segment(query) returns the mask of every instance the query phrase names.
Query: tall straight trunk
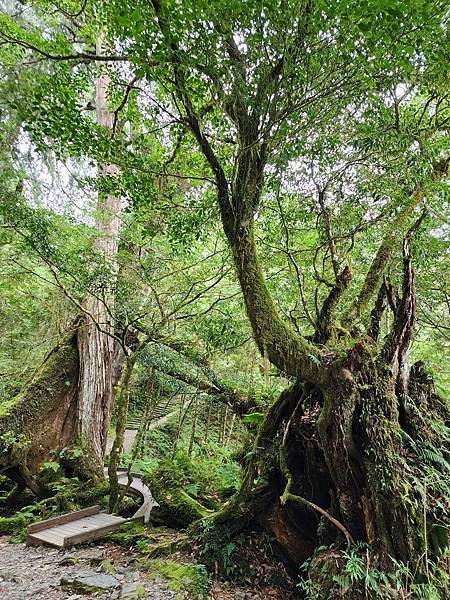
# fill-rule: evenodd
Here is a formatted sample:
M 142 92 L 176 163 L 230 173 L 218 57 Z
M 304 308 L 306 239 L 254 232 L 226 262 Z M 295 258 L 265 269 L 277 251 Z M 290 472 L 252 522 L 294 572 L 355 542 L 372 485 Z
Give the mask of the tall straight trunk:
M 210 401 L 209 400 L 208 404 L 205 429 L 204 438 L 205 444 L 208 440 L 211 423 L 212 407 L 212 402 Z
M 188 451 L 188 456 L 191 457 L 194 445 L 196 431 L 198 412 L 198 399 L 194 398 L 194 408 L 192 417 L 191 432 L 190 441 Z
M 177 431 L 175 439 L 173 445 L 173 454 L 175 455 L 179 441 L 181 437 L 184 420 L 184 408 L 186 399 L 183 394 L 180 399 L 179 406 L 179 413 Z
M 79 427 L 82 438 L 95 453 L 100 462 L 103 462 L 114 399 L 114 380 L 116 376 L 114 361 L 114 340 L 112 336 L 114 325 L 111 317 L 114 307 L 114 297 L 112 293 L 106 293 L 103 301 L 91 295 L 87 298 L 85 306 L 89 314 L 85 319 L 79 341 L 80 363 L 80 372 L 78 406 Z M 96 223 L 98 234 L 95 244 L 96 249 L 106 262 L 115 265 L 118 246 L 120 199 L 113 195 L 99 193 L 97 207 L 98 216 Z M 96 83 L 96 107 L 97 123 L 106 128 L 112 130 L 114 117 L 107 107 L 107 93 L 109 82 L 109 75 L 104 71 L 99 76 Z M 99 173 L 100 177 L 116 177 L 119 170 L 113 165 L 99 165 Z M 97 44 L 97 53 L 102 54 L 101 38 Z

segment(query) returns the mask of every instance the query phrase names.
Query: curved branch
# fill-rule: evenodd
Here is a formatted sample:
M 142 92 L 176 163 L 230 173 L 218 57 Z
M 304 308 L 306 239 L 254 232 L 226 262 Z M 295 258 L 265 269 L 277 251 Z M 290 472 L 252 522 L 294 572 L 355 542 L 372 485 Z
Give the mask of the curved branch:
M 174 358 L 181 359 L 186 363 L 187 369 L 179 368 L 172 362 L 168 363 L 166 360 L 162 365 L 157 355 L 153 361 L 151 356 L 148 352 L 146 356 L 152 366 L 152 368 L 189 385 L 209 395 L 214 397 L 220 402 L 230 407 L 233 412 L 239 416 L 250 412 L 256 408 L 256 401 L 250 396 L 245 396 L 236 389 L 233 388 L 221 380 L 219 376 L 211 369 L 195 363 L 189 358 L 182 354 L 180 349 L 183 345 L 176 342 L 164 341 L 159 341 L 154 344 L 165 347 L 164 352 L 174 353 Z M 193 374 L 192 368 L 196 369 Z
M 314 383 L 320 382 L 323 376 L 320 359 L 317 355 L 317 348 L 302 336 L 296 335 L 280 317 L 267 286 L 258 261 L 254 237 L 252 219 L 236 231 L 229 239 L 232 247 L 235 266 L 245 301 L 247 313 L 249 318 L 257 345 L 262 355 L 266 353 L 271 363 L 290 376 Z

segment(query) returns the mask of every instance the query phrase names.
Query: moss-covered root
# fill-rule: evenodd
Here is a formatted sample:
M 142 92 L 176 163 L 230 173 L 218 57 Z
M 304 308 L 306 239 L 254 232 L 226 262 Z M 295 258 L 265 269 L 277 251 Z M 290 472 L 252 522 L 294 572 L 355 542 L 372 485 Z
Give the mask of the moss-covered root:
M 176 598 L 180 600 L 187 597 L 191 600 L 204 600 L 208 597 L 209 583 L 209 577 L 204 565 L 200 564 L 183 564 L 168 560 L 151 560 L 143 564 L 150 578 L 161 578 L 165 580 L 170 590 L 177 593 Z

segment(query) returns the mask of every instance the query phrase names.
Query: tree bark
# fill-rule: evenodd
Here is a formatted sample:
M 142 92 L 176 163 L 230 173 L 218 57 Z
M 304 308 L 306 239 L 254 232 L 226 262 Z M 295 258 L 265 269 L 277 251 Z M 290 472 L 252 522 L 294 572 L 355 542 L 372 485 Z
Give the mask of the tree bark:
M 86 301 L 86 308 L 90 316 L 86 316 L 85 322 L 79 338 L 80 360 L 80 373 L 78 403 L 78 414 L 80 433 L 87 444 L 91 446 L 100 465 L 102 464 L 107 442 L 107 436 L 111 418 L 114 399 L 114 380 L 118 378 L 114 361 L 115 354 L 114 325 L 112 318 L 114 307 L 114 295 L 108 290 L 104 296 L 104 300 L 90 294 Z M 118 248 L 120 199 L 112 194 L 99 193 L 97 210 L 100 215 L 96 222 L 98 234 L 95 246 L 101 256 L 109 265 L 114 267 Z M 106 129 L 113 130 L 113 116 L 107 107 L 107 94 L 109 79 L 107 72 L 99 74 L 96 85 L 96 94 L 97 122 Z M 99 167 L 100 177 L 117 177 L 118 169 L 115 165 L 103 165 Z M 100 38 L 97 44 L 97 54 L 102 54 L 102 43 Z
M 434 499 L 439 496 L 439 484 L 435 487 L 429 483 L 425 492 L 417 491 L 417 478 L 424 478 L 428 468 L 433 468 L 434 477 L 445 481 L 445 432 L 450 420 L 448 406 L 435 394 L 431 378 L 427 377 L 421 365 L 407 366 L 407 356 L 415 321 L 415 292 L 409 245 L 412 233 L 421 221 L 422 216 L 404 239 L 403 298 L 389 303 L 396 312 L 392 330 L 383 344 L 376 344 L 373 337 L 367 336 L 330 361 L 320 382 L 299 383 L 283 393 L 267 415 L 254 444 L 241 489 L 224 510 L 215 517 L 216 525 L 227 531 L 236 531 L 255 521 L 274 535 L 289 562 L 298 567 L 319 545 L 355 541 L 370 543 L 381 567 L 385 566 L 392 557 L 425 574 L 429 567 L 424 558 L 438 563 L 443 549 L 430 532 L 450 529 L 450 516 Z M 429 446 L 441 457 L 427 458 L 419 449 Z M 379 296 L 375 313 L 380 312 L 386 289 Z

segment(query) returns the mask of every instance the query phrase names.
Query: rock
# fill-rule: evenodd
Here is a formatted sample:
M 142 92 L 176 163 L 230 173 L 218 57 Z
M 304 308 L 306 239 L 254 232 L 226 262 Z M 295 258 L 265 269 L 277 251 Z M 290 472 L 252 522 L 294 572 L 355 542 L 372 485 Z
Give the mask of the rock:
M 108 559 L 103 559 L 99 567 L 99 571 L 105 573 L 112 574 L 116 573 L 116 570 L 114 564 Z
M 70 577 L 65 577 L 61 578 L 61 585 L 65 588 L 78 593 L 95 593 L 102 595 L 113 590 L 121 584 L 116 578 L 109 574 L 104 573 L 86 572 L 81 572 Z
M 16 580 L 14 573 L 6 569 L 0 569 L 0 581 L 11 582 L 15 582 Z
M 119 598 L 125 600 L 137 600 L 141 598 L 144 598 L 146 594 L 144 586 L 141 583 L 134 581 L 126 583 L 122 584 L 122 589 Z

